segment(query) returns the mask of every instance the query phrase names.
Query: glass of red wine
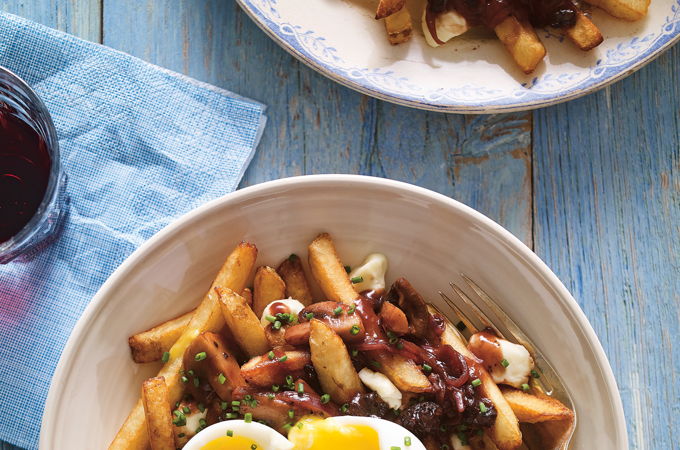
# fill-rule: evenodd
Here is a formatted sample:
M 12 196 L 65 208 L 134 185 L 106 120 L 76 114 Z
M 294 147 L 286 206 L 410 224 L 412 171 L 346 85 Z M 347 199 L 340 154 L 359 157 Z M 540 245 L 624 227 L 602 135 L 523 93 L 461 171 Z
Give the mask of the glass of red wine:
M 60 160 L 56 130 L 45 106 L 32 89 L 22 79 L 0 66 L 0 265 L 13 260 L 28 260 L 56 236 L 66 210 L 65 177 Z

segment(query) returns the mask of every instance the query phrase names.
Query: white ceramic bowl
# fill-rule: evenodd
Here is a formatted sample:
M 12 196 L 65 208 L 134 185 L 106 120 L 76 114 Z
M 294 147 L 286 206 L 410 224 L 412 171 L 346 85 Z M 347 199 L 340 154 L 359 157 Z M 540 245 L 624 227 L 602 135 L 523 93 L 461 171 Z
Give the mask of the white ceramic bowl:
M 44 412 L 40 443 L 41 449 L 84 448 L 106 448 L 140 394 L 141 381 L 158 370 L 157 364 L 139 365 L 132 363 L 126 337 L 196 306 L 225 257 L 241 239 L 256 243 L 260 251 L 258 264 L 275 264 L 294 251 L 304 256 L 307 243 L 321 230 L 332 233 L 344 262 L 355 265 L 369 252 L 380 251 L 389 256 L 389 280 L 404 274 L 429 301 L 439 303 L 437 292 L 464 271 L 492 295 L 538 345 L 564 379 L 574 399 L 580 419 L 572 448 L 628 449 L 623 410 L 614 377 L 603 350 L 588 321 L 568 291 L 544 263 L 515 237 L 485 216 L 445 196 L 407 184 L 375 178 L 344 175 L 323 175 L 284 179 L 247 188 L 222 197 L 186 215 L 156 235 L 129 257 L 101 288 L 75 327 L 55 373 Z

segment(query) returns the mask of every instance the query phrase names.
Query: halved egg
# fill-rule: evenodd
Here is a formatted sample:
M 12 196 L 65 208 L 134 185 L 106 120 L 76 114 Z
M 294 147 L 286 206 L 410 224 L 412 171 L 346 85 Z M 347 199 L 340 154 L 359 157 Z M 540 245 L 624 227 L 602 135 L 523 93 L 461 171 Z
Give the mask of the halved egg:
M 425 450 L 424 445 L 415 435 L 395 423 L 382 419 L 370 417 L 348 416 L 331 417 L 326 419 L 310 416 L 304 417 L 293 426 L 288 434 L 288 438 L 293 445 L 295 450 L 347 450 L 351 449 L 374 450 Z
M 293 449 L 293 444 L 275 430 L 265 425 L 255 422 L 247 422 L 243 420 L 228 420 L 211 425 L 200 432 L 187 443 L 183 450 L 289 450 Z

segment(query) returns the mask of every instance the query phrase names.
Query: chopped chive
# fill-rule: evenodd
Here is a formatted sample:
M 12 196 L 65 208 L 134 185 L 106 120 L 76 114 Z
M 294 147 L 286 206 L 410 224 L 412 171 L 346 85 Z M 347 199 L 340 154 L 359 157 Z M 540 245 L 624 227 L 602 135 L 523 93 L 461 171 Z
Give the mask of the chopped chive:
M 356 277 L 352 277 L 350 281 L 354 284 L 362 283 L 364 280 L 362 276 L 354 276 Z
M 184 433 L 179 433 L 178 436 L 180 438 L 184 437 L 187 435 Z
M 194 377 L 193 382 L 193 383 L 195 387 L 199 387 L 200 385 L 200 381 L 198 377 Z
M 206 420 L 203 418 L 202 417 L 199 421 L 199 425 L 203 427 L 205 427 L 207 424 Z
M 503 367 L 507 368 L 510 364 L 508 360 L 506 359 L 502 359 L 500 363 Z
M 276 330 L 278 330 L 282 327 L 282 323 L 278 320 L 276 320 L 273 324 L 273 328 Z
M 288 257 L 289 261 L 294 261 L 300 258 L 295 254 L 293 253 Z
M 406 446 L 410 446 L 411 444 L 411 438 L 409 436 L 405 436 L 407 437 L 404 437 L 404 445 Z
M 355 357 L 358 355 L 358 350 L 354 349 L 351 350 L 351 354 L 354 358 Z
M 390 450 L 401 450 L 401 448 L 397 446 L 392 446 L 391 445 Z
M 379 368 L 381 367 L 381 364 L 377 361 L 371 361 L 371 365 L 374 367 Z
M 347 265 L 345 265 L 344 268 L 348 274 L 351 272 L 351 266 Z
M 274 399 L 275 395 L 274 394 L 270 392 L 271 393 L 267 393 L 267 396 L 269 400 Z
M 221 373 L 220 372 L 217 378 L 220 384 L 224 384 L 226 381 L 226 377 Z
M 482 381 L 478 378 L 473 380 L 472 380 L 471 384 L 473 387 L 477 387 L 481 385 L 482 383 Z
M 250 448 L 252 449 L 250 450 L 255 450 L 259 447 L 255 444 L 252 444 Z
M 181 380 L 183 383 L 187 383 L 188 382 L 188 378 L 186 376 L 182 376 L 181 379 Z
M 169 361 L 170 355 L 171 354 L 167 351 L 165 352 L 164 352 L 161 359 L 164 363 Z
M 446 426 L 442 425 L 441 424 L 440 428 L 439 428 L 442 433 L 446 432 L 447 430 Z
M 321 397 L 321 402 L 322 404 L 326 404 L 329 403 L 330 399 L 330 395 L 328 394 L 323 394 Z
M 396 336 L 394 337 L 389 338 L 389 344 L 393 345 L 399 342 L 399 338 L 397 338 Z
M 479 402 L 479 408 L 481 413 L 485 413 L 489 410 L 483 402 Z
M 193 370 L 189 370 L 187 373 L 188 375 L 193 376 L 194 376 L 194 372 Z
M 537 379 L 540 378 L 540 374 L 535 370 L 531 370 L 531 373 L 532 377 Z
M 397 336 L 393 333 L 394 332 L 389 331 L 388 330 L 386 334 L 388 338 L 393 338 Z
M 220 404 L 221 410 L 223 410 L 223 411 L 227 409 L 228 405 L 228 403 L 223 401 Z
M 194 358 L 197 361 L 201 361 L 206 359 L 207 357 L 207 356 L 206 352 L 200 352 L 196 354 Z
M 303 422 L 299 421 L 301 422 L 298 422 L 296 426 L 297 426 L 298 429 L 302 429 L 303 427 Z
M 186 406 L 185 405 L 182 409 L 183 413 L 188 414 L 191 412 L 190 408 Z
M 352 314 L 354 313 L 356 309 L 356 305 L 354 304 L 352 304 L 348 310 L 348 314 Z
M 446 444 L 442 444 L 440 447 L 441 450 L 448 450 L 449 448 L 450 447 Z
M 288 356 L 287 355 L 283 355 L 283 356 L 279 358 L 279 362 L 285 362 L 288 358 Z
M 431 366 L 427 364 L 423 364 L 422 367 L 423 371 L 427 373 L 430 373 L 432 371 L 432 367 Z
M 303 394 L 304 392 L 304 387 L 303 383 L 298 383 L 297 390 L 298 394 Z
M 360 329 L 358 325 L 353 325 L 350 330 L 350 333 L 353 335 L 357 335 L 359 333 Z
M 272 322 L 272 323 L 276 321 L 276 318 L 274 316 L 270 315 L 266 315 L 265 318 L 267 321 Z
M 456 324 L 456 328 L 460 331 L 464 331 L 466 329 L 466 325 L 461 321 L 460 321 Z
M 343 308 L 339 306 L 333 310 L 334 314 L 337 316 L 338 316 L 343 313 Z
M 340 409 L 342 411 L 340 412 L 346 413 L 348 411 L 349 407 L 350 406 L 346 403 L 342 405 Z
M 231 437 L 233 437 L 233 430 L 227 430 L 226 432 L 226 436 Z
M 283 429 L 286 431 L 288 431 L 292 428 L 292 424 L 291 423 L 287 423 L 283 425 Z
M 403 349 L 404 347 L 403 343 L 400 341 L 399 341 L 396 346 L 399 350 Z
M 238 414 L 229 412 L 231 413 L 226 413 L 225 417 L 227 418 L 225 419 L 234 419 L 238 417 Z
M 252 422 L 252 413 L 246 413 L 244 416 L 244 420 L 247 424 L 248 423 Z
M 206 408 L 205 407 L 202 403 L 199 403 L 197 407 L 198 407 L 199 411 L 202 413 L 204 412 Z
M 238 406 L 242 403 L 241 402 L 237 400 L 233 400 L 231 403 L 232 406 Z
M 288 417 L 291 419 L 293 419 L 295 415 L 294 411 L 293 410 L 289 410 L 288 413 Z
M 286 384 L 290 386 L 291 384 L 292 386 L 293 379 L 294 378 L 290 375 L 287 375 L 285 378 Z
M 239 411 L 240 409 L 240 407 L 238 406 L 232 406 L 232 411 Z
M 310 312 L 306 313 L 304 314 L 306 315 L 304 315 L 307 320 L 312 320 L 310 319 L 314 318 L 314 313 Z
M 272 360 L 275 358 L 275 355 L 273 351 L 269 351 L 268 356 L 269 359 Z
M 280 387 L 277 385 L 272 385 L 271 389 L 272 389 L 273 392 L 278 392 Z
M 529 391 L 530 389 L 530 388 L 529 384 L 525 383 L 521 385 L 521 389 L 524 391 Z

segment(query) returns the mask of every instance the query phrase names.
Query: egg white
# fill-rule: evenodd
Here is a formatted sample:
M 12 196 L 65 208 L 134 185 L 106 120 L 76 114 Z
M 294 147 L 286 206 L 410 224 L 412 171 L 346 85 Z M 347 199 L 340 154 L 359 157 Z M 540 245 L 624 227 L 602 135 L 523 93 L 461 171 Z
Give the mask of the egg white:
M 338 416 L 325 419 L 326 421 L 340 425 L 360 425 L 367 426 L 374 429 L 378 433 L 379 439 L 380 450 L 389 450 L 393 447 L 398 447 L 403 450 L 426 450 L 424 444 L 412 433 L 406 429 L 395 423 L 387 420 L 373 417 L 349 416 Z M 409 447 L 405 445 L 405 437 L 409 437 L 411 443 Z
M 199 450 L 210 442 L 226 435 L 227 430 L 232 430 L 234 435 L 242 436 L 256 441 L 261 448 L 275 450 L 292 450 L 293 444 L 275 430 L 267 426 L 257 422 L 246 422 L 243 420 L 228 420 L 211 425 L 200 432 L 195 436 L 185 445 L 184 450 Z

